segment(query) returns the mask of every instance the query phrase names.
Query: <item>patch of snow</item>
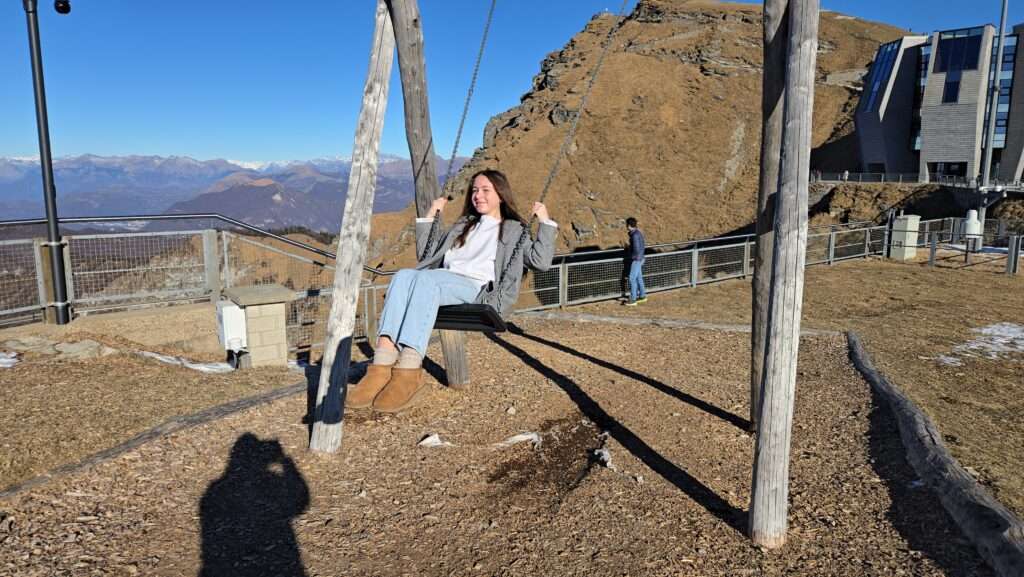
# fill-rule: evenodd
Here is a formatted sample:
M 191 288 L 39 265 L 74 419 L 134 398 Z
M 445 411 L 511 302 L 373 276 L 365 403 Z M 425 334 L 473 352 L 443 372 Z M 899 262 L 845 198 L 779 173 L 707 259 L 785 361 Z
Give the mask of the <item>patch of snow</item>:
M 0 368 L 13 368 L 19 361 L 17 353 L 13 352 L 0 352 Z
M 161 354 L 148 351 L 139 351 L 138 354 L 144 357 L 150 358 L 168 364 L 182 366 L 194 370 L 207 373 L 226 373 L 235 370 L 227 363 L 204 363 L 194 362 L 184 358 Z
M 981 336 L 953 348 L 953 353 L 968 357 L 980 355 L 990 359 L 997 359 L 1017 353 L 1024 353 L 1024 326 L 1013 323 L 1005 322 L 971 330 Z
M 615 467 L 612 463 L 610 452 L 608 448 L 601 448 L 593 451 L 594 460 L 609 469 L 615 470 Z
M 495 446 L 502 447 L 506 447 L 525 442 L 532 442 L 534 449 L 540 446 L 542 442 L 541 436 L 535 432 L 527 432 L 514 435 L 496 444 Z
M 419 447 L 437 447 L 452 446 L 452 443 L 442 440 L 438 434 L 435 433 L 424 436 L 417 444 Z
M 977 337 L 965 343 L 954 346 L 948 355 L 943 354 L 933 358 L 945 366 L 962 367 L 964 358 L 984 358 L 992 360 L 1006 359 L 1024 354 L 1024 326 L 1008 322 L 1002 322 L 971 330 Z

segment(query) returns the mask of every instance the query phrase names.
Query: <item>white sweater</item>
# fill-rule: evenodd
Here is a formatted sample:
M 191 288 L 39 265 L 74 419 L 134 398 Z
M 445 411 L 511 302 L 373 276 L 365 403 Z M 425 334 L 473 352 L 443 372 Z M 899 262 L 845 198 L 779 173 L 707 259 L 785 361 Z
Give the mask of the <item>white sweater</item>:
M 449 249 L 445 254 L 442 267 L 452 272 L 468 278 L 481 288 L 488 283 L 495 280 L 495 260 L 501 221 L 486 215 L 482 215 L 480 221 L 468 234 L 462 246 Z M 432 222 L 432 218 L 418 219 L 419 222 Z M 557 225 L 554 221 L 546 220 L 545 224 Z

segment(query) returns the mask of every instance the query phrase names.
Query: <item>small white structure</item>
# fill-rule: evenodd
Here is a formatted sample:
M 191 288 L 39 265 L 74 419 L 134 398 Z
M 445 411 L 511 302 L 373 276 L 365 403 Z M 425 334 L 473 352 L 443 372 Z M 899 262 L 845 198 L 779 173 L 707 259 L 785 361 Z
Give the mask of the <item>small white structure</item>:
M 976 246 L 976 250 L 980 250 L 982 243 L 983 226 L 979 219 L 977 210 L 972 209 L 967 212 L 967 216 L 963 221 L 962 229 L 966 245 L 970 249 Z
M 918 239 L 920 216 L 916 215 L 903 215 L 895 218 L 891 234 L 890 258 L 895 260 L 906 261 L 915 258 Z
M 229 360 L 234 366 L 244 368 L 262 366 L 287 366 L 288 350 L 286 327 L 287 303 L 294 299 L 294 291 L 277 284 L 252 287 L 236 287 L 224 291 L 224 296 L 230 301 L 219 301 L 217 307 L 218 329 L 220 341 L 228 352 Z

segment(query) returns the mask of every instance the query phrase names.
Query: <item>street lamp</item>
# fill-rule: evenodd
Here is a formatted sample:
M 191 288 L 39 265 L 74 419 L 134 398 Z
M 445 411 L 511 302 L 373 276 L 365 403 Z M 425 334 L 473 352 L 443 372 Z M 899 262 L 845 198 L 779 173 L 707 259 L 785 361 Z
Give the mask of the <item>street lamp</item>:
M 56 193 L 54 183 L 43 75 L 36 0 L 22 0 L 27 19 L 34 89 L 38 134 L 47 224 L 47 242 L 43 244 L 48 245 L 53 285 L 52 302 L 48 304 L 48 308 L 53 306 L 55 314 L 54 319 L 57 324 L 67 324 L 70 320 L 70 306 L 67 295 L 66 275 L 63 258 L 63 248 L 57 220 Z M 70 13 L 70 0 L 57 0 L 54 5 L 57 12 L 63 14 Z

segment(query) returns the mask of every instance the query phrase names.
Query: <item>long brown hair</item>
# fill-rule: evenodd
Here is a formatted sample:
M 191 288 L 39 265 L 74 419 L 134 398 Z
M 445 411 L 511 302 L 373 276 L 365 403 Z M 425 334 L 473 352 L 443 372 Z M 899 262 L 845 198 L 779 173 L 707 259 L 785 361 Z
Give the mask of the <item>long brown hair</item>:
M 455 248 L 463 246 L 470 231 L 479 223 L 481 215 L 476 209 L 472 200 L 473 190 L 473 183 L 478 176 L 483 176 L 490 181 L 501 201 L 500 212 L 503 220 L 510 219 L 525 223 L 516 206 L 515 197 L 507 177 L 501 171 L 490 169 L 484 169 L 473 174 L 469 181 L 465 195 L 465 199 L 462 217 L 468 218 L 468 224 L 456 240 L 454 244 Z M 503 231 L 503 226 L 499 230 L 499 238 Z

